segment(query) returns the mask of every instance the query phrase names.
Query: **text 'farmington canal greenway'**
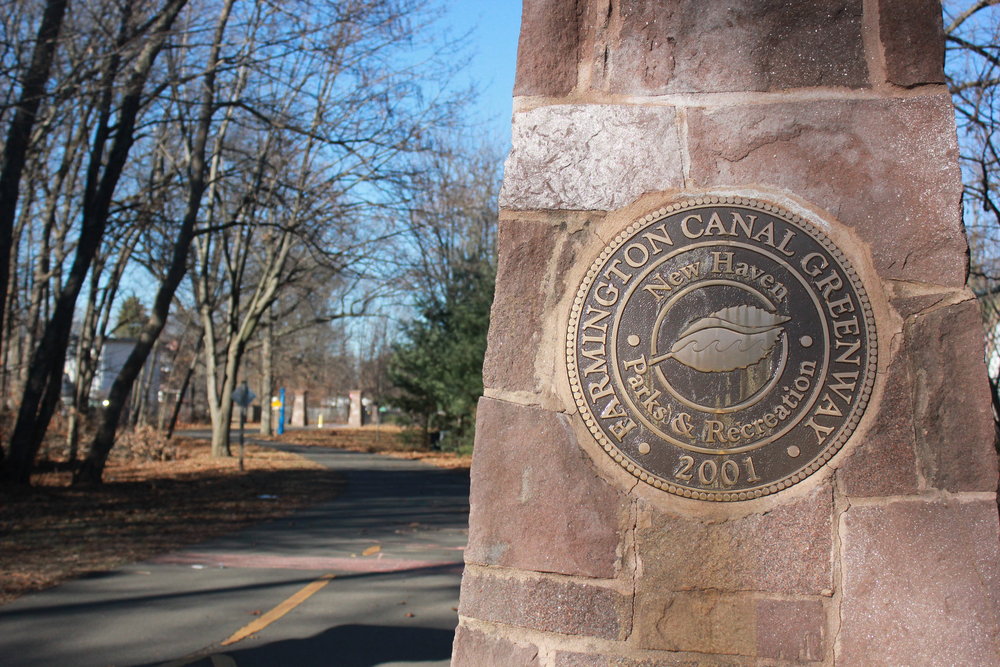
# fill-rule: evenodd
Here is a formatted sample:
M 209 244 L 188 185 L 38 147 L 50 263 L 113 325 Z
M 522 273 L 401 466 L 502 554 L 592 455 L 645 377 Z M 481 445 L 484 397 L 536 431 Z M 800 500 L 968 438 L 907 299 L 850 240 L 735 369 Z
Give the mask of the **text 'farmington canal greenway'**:
M 567 340 L 568 373 L 574 396 L 585 422 L 604 450 L 633 475 L 657 488 L 691 498 L 726 501 L 743 500 L 773 493 L 805 478 L 829 460 L 856 428 L 872 391 L 876 364 L 876 332 L 869 298 L 848 259 L 815 225 L 768 203 L 738 198 L 704 198 L 658 211 L 632 224 L 607 246 L 588 271 L 573 305 Z

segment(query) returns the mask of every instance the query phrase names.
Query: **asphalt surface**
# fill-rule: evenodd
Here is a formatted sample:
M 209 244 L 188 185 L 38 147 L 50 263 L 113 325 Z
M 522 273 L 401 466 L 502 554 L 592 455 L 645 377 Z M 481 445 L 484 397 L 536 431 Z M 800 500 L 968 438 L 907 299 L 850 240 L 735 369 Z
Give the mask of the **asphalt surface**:
M 283 519 L 111 572 L 79 579 L 0 607 L 0 665 L 5 667 L 65 665 L 93 667 L 145 665 L 240 667 L 317 665 L 351 667 L 448 665 L 457 614 L 462 555 L 467 540 L 468 476 L 412 461 L 328 449 L 281 446 L 342 472 L 348 485 L 341 497 Z

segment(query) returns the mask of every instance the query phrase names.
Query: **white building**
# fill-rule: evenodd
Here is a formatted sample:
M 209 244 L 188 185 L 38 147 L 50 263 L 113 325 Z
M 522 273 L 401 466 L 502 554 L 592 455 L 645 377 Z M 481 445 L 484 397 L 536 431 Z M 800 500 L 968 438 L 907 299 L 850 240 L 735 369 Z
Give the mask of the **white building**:
M 103 346 L 91 385 L 90 397 L 92 405 L 98 405 L 108 397 L 112 384 L 128 358 L 137 341 L 130 338 L 107 338 Z M 141 374 L 133 388 L 134 392 L 140 385 L 147 391 L 145 405 L 156 405 L 161 379 L 161 371 L 158 350 L 148 357 Z M 77 375 L 75 359 L 68 357 L 64 370 L 64 379 L 75 384 Z

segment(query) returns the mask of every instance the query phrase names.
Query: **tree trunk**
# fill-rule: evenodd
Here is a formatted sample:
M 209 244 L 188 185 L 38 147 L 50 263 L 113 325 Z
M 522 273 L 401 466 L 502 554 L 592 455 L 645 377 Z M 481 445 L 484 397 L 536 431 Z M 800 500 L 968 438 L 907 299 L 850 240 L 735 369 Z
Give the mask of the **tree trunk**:
M 65 290 L 59 300 L 53 316 L 48 322 L 43 339 L 33 355 L 27 384 L 22 397 L 22 402 L 11 438 L 9 454 L 0 473 L 0 477 L 7 483 L 25 486 L 29 484 L 32 465 L 60 397 L 63 366 L 69 333 L 72 323 L 73 307 L 75 299 Z
M 131 426 L 135 428 L 146 425 L 147 415 L 149 408 L 149 393 L 154 373 L 158 349 L 159 337 L 153 343 L 152 348 L 145 359 L 138 378 L 133 387 L 132 393 L 134 406 L 129 422 Z
M 213 457 L 220 458 L 231 457 L 231 452 L 229 446 L 229 432 L 231 427 L 232 411 L 231 402 L 223 417 L 218 420 L 213 418 L 211 428 L 211 452 Z
M 199 337 L 199 345 L 186 372 L 180 388 L 178 391 L 175 403 L 167 426 L 166 437 L 168 440 L 172 438 L 188 387 L 191 386 L 191 380 L 196 368 L 201 342 Z M 192 401 L 194 400 L 192 392 Z
M 273 327 L 269 310 L 265 316 L 266 320 L 263 327 L 261 353 L 261 410 L 260 431 L 261 435 L 269 436 L 273 434 L 271 399 L 273 387 L 272 351 Z
M 198 383 L 193 381 L 190 385 L 188 404 L 188 422 L 193 424 L 198 423 L 200 418 L 203 416 L 203 412 L 199 412 L 197 405 L 198 397 L 197 399 Z M 192 374 L 196 373 L 196 364 L 192 364 Z
M 105 291 L 105 303 L 98 304 L 99 283 L 104 264 L 101 258 L 95 258 L 91 273 L 91 284 L 87 299 L 85 311 L 74 354 L 76 374 L 72 406 L 71 405 L 67 430 L 67 440 L 70 462 L 75 464 L 78 458 L 79 442 L 79 428 L 81 419 L 89 410 L 90 393 L 98 360 L 104 342 L 106 319 L 101 317 L 101 312 L 105 306 L 109 309 L 113 296 Z
M 211 414 L 212 430 L 211 455 L 218 458 L 232 457 L 229 435 L 233 413 L 233 406 L 232 395 L 236 385 L 236 370 L 239 366 L 239 360 L 234 360 L 226 363 L 226 374 L 222 382 L 221 391 L 217 402 L 213 401 Z
M 78 459 L 80 423 L 81 423 L 83 416 L 79 405 L 75 403 L 69 407 L 67 421 L 67 429 L 68 461 L 71 467 L 75 465 Z
M 25 164 L 32 130 L 50 72 L 68 0 L 47 0 L 40 23 L 30 65 L 25 77 L 21 94 L 14 117 L 8 130 L 3 153 L 3 164 L 0 168 L 0 295 L 7 296 L 10 273 L 13 225 L 16 214 L 20 183 Z M 5 298 L 0 298 L 0 323 L 4 322 Z M 5 341 L 0 338 L 0 350 L 5 346 Z

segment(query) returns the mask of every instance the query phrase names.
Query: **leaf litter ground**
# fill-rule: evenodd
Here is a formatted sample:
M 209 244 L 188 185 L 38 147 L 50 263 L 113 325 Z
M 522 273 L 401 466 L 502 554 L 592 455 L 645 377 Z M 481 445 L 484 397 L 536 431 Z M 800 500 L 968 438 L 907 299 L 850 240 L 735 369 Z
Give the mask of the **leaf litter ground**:
M 0 604 L 84 574 L 105 571 L 285 515 L 297 509 L 334 498 L 344 487 L 340 476 L 297 455 L 254 445 L 246 446 L 245 471 L 239 471 L 236 459 L 212 459 L 207 442 L 179 438 L 172 461 L 110 461 L 102 486 L 96 489 L 76 489 L 69 486 L 69 472 L 42 472 L 34 475 L 32 489 L 15 493 L 0 490 Z M 326 446 L 419 459 L 461 472 L 467 471 L 472 457 L 413 451 L 397 427 L 366 427 L 362 429 L 333 429 L 292 431 L 274 440 L 310 446 Z

